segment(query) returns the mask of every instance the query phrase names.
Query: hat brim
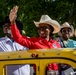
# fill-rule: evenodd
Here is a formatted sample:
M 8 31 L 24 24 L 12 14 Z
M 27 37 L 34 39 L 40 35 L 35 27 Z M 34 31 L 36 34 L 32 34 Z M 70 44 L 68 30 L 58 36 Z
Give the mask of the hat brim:
M 39 24 L 43 23 L 51 25 L 54 29 L 53 33 L 58 33 L 60 30 L 60 25 L 57 21 L 53 20 L 48 20 L 50 21 L 40 22 L 35 22 L 34 20 L 34 25 L 35 23 L 36 27 L 39 27 Z
M 68 28 L 73 29 L 69 26 L 62 26 L 60 29 L 60 30 L 64 28 Z

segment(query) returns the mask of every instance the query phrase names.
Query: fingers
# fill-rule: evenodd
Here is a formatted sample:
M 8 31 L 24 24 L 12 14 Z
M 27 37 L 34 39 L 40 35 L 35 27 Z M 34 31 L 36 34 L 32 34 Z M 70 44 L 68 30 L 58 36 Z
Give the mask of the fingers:
M 18 10 L 18 6 L 16 6 L 13 8 L 15 12 L 16 14 Z
M 13 9 L 12 8 L 10 12 L 13 13 L 11 12 L 17 13 L 18 9 L 18 6 L 14 6 Z

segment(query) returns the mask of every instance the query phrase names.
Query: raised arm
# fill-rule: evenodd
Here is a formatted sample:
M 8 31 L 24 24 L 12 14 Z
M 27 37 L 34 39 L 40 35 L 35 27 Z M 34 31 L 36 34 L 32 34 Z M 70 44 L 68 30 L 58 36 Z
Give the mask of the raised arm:
M 17 16 L 18 6 L 14 6 L 13 9 L 11 9 L 9 16 L 9 17 L 11 24 L 11 29 L 14 40 L 20 44 L 26 47 L 30 48 L 31 44 L 31 42 L 26 36 L 24 37 L 21 35 L 16 25 L 16 22 L 15 21 Z

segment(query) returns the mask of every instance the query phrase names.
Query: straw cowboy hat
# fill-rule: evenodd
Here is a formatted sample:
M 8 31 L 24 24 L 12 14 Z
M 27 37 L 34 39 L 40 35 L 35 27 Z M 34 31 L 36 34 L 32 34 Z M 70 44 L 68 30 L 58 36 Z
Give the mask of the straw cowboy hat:
M 70 36 L 73 36 L 74 34 L 74 29 L 72 25 L 71 26 L 68 22 L 64 22 L 66 23 L 63 23 L 60 29 L 60 32 L 57 34 L 60 36 L 62 36 L 61 29 L 65 28 L 69 28 L 73 31 L 70 33 Z
M 54 29 L 53 33 L 56 33 L 60 31 L 60 25 L 56 20 L 52 20 L 48 15 L 42 15 L 40 21 L 39 22 L 35 22 L 34 20 L 34 25 L 35 23 L 36 27 L 39 27 L 40 22 L 41 23 L 45 23 L 51 25 Z

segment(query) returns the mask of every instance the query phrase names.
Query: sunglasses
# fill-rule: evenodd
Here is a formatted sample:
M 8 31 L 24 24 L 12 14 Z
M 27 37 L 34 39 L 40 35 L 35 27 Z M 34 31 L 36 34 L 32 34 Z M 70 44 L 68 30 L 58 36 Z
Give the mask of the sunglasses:
M 65 33 L 68 32 L 72 32 L 72 30 L 70 29 L 64 29 L 61 31 Z
M 37 28 L 39 29 L 37 30 L 43 30 L 50 29 L 50 27 L 48 26 L 41 26 Z

